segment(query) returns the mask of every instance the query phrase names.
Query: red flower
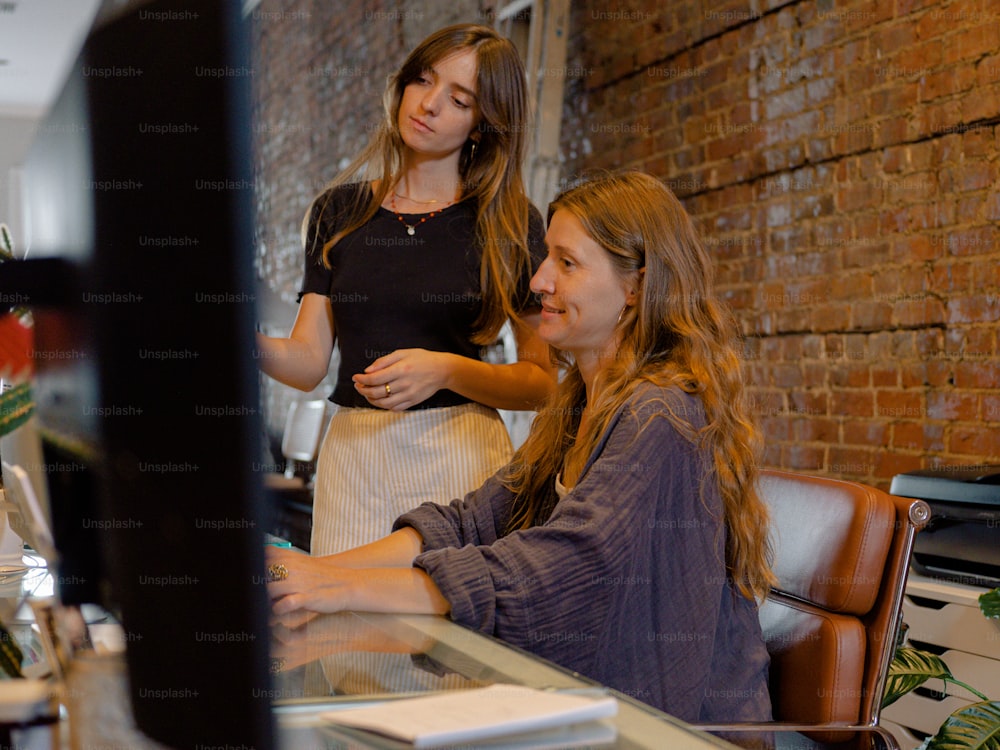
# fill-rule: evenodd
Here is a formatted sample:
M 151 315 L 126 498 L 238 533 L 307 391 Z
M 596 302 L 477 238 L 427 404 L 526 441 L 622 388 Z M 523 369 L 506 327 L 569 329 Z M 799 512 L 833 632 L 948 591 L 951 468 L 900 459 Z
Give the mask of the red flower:
M 33 329 L 27 316 L 22 314 L 11 313 L 0 315 L 0 378 L 8 383 L 15 384 L 28 381 L 32 373 L 33 337 Z

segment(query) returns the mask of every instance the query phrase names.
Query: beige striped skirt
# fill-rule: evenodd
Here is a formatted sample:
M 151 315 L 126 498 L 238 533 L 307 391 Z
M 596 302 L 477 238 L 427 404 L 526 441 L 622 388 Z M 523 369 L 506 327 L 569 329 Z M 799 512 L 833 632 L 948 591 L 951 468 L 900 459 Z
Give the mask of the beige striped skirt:
M 388 534 L 396 518 L 426 501 L 448 503 L 476 488 L 511 459 L 511 440 L 498 411 L 475 402 L 457 406 L 400 412 L 336 406 L 319 454 L 315 491 L 311 551 L 313 555 L 331 554 L 374 541 Z

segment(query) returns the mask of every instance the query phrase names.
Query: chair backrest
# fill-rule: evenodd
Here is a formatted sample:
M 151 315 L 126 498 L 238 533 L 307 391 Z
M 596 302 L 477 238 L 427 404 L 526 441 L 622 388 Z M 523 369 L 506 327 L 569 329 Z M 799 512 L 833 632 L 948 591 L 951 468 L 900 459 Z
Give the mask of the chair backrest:
M 888 667 L 894 652 L 914 535 L 929 519 L 930 509 L 924 501 L 891 496 L 881 490 L 858 483 L 772 470 L 761 471 L 760 492 L 771 513 L 774 567 L 779 582 L 760 608 L 760 619 L 771 657 L 771 695 L 775 721 L 804 724 L 876 725 Z
M 281 446 L 282 454 L 286 459 L 304 462 L 316 460 L 323 429 L 327 401 L 320 399 L 295 401 L 291 403 L 287 417 Z

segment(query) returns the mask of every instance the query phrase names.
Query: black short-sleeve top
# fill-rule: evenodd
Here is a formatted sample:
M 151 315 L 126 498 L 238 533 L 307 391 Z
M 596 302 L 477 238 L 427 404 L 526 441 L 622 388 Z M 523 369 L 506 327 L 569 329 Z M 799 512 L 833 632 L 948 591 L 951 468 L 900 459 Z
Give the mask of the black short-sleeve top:
M 378 358 L 401 348 L 420 348 L 480 359 L 482 349 L 471 340 L 481 308 L 480 277 L 481 248 L 475 239 L 476 211 L 472 200 L 451 205 L 433 215 L 400 215 L 381 207 L 368 223 L 343 238 L 331 249 L 329 270 L 323 265 L 322 246 L 337 231 L 346 206 L 353 200 L 354 191 L 371 189 L 366 185 L 344 185 L 324 192 L 312 203 L 305 240 L 305 274 L 299 297 L 310 292 L 330 297 L 341 361 L 331 401 L 347 407 L 372 407 L 355 389 L 352 378 Z M 530 277 L 544 258 L 544 225 L 539 211 L 530 207 L 528 247 L 532 258 L 531 270 L 520 279 L 516 290 L 515 309 L 527 312 L 535 303 L 529 288 Z M 470 399 L 448 390 L 441 390 L 413 408 L 433 408 L 467 403 Z M 407 225 L 414 227 L 414 234 L 408 234 Z

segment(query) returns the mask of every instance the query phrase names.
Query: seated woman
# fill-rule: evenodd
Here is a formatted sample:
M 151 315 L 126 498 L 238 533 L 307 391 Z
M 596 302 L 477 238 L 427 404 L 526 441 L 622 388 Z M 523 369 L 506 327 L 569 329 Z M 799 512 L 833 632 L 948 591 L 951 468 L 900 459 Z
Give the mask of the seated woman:
M 756 610 L 770 583 L 766 512 L 755 491 L 757 434 L 746 402 L 734 327 L 713 294 L 711 264 L 683 207 L 668 189 L 647 174 L 627 173 L 597 178 L 565 191 L 549 206 L 548 255 L 530 284 L 542 303 L 540 336 L 557 350 L 567 370 L 552 400 L 537 416 L 530 436 L 508 465 L 477 490 L 447 506 L 427 504 L 398 518 L 393 534 L 371 544 L 329 557 L 313 558 L 288 550 L 268 550 L 274 612 L 350 610 L 441 613 L 466 626 L 493 635 L 688 721 L 769 721 L 768 662 Z

